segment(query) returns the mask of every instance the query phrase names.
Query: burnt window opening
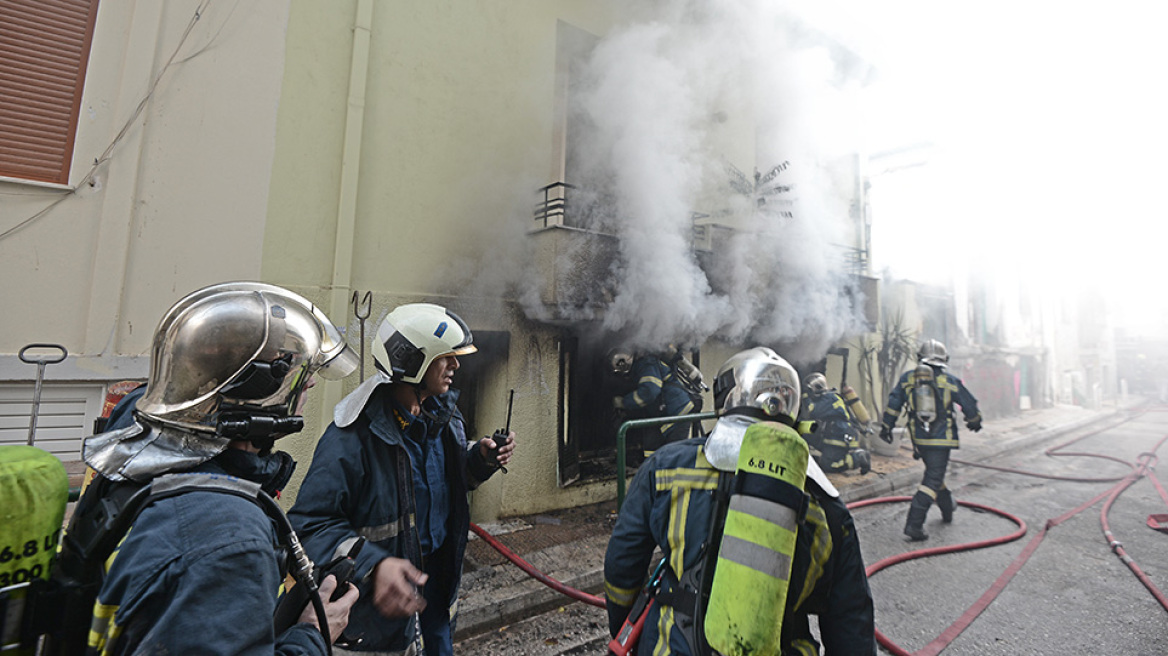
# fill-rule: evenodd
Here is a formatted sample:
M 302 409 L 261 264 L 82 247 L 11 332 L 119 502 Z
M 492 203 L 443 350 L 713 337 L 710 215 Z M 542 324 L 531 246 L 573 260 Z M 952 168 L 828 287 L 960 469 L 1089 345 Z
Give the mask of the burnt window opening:
M 618 344 L 567 332 L 560 337 L 558 421 L 560 486 L 616 479 L 617 473 L 617 438 L 622 422 L 630 417 L 619 416 L 613 405 L 613 397 L 627 394 L 636 388 L 637 381 L 629 377 L 621 377 L 612 372 L 608 360 L 609 351 Z M 636 431 L 626 433 L 626 475 L 632 475 L 643 458 L 642 443 Z M 685 354 L 694 364 L 700 366 L 700 353 L 695 350 Z M 689 436 L 701 434 L 700 424 L 694 423 Z

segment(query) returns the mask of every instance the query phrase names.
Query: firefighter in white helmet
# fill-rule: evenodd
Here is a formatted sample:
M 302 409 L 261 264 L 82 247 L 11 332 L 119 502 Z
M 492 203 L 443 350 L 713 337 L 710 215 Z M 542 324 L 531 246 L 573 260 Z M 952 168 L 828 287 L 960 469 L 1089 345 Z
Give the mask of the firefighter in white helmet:
M 876 654 L 873 604 L 853 519 L 832 485 L 809 455 L 807 445 L 794 429 L 800 401 L 800 384 L 795 370 L 769 348 L 757 347 L 735 354 L 721 367 L 714 382 L 714 402 L 719 418 L 710 436 L 665 445 L 636 472 L 606 551 L 605 584 L 610 632 L 617 636 L 646 580 L 654 549 L 661 549 L 666 565 L 660 588 L 644 620 L 637 653 L 708 654 L 711 648 L 724 655 L 753 654 L 819 653 L 820 646 L 809 626 L 809 616 L 817 615 L 824 653 L 833 656 L 867 656 Z
M 353 652 L 452 654 L 452 628 L 470 520 L 467 494 L 509 462 L 515 445 L 513 431 L 504 446 L 488 436 L 473 442 L 467 440 L 465 420 L 457 407 L 458 391 L 452 388 L 460 357 L 476 352 L 471 331 L 458 315 L 438 305 L 418 303 L 399 306 L 386 316 L 371 342 L 376 372 L 335 407 L 334 420 L 320 440 L 310 468 L 289 515 L 311 558 L 326 561 L 347 550 L 361 536 L 367 541 L 356 559 L 356 578 L 362 581 L 362 597 L 353 611 L 343 648 Z
M 893 442 L 892 431 L 902 410 L 907 406 L 908 414 L 907 426 L 913 447 L 914 457 L 924 461 L 925 471 L 921 483 L 912 499 L 904 530 L 907 541 L 922 541 L 928 538 L 923 525 L 931 505 L 936 502 L 941 511 L 943 523 L 951 522 L 957 505 L 944 481 L 951 450 L 959 448 L 958 431 L 954 405 L 960 406 L 967 428 L 974 432 L 982 430 L 982 420 L 976 400 L 958 377 L 946 371 L 949 358 L 945 345 L 933 338 L 922 342 L 918 349 L 918 367 L 903 374 L 889 395 L 882 421 L 880 437 L 889 443 Z

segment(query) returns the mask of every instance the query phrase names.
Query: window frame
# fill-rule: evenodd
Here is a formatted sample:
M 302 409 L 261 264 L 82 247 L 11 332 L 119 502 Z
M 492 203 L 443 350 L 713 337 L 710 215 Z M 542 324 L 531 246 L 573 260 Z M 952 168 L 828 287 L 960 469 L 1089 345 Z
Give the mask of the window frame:
M 99 0 L 6 0 L 0 7 L 0 55 L 7 63 L 0 75 L 0 179 L 11 181 L 68 185 L 70 176 L 85 83 L 95 30 Z

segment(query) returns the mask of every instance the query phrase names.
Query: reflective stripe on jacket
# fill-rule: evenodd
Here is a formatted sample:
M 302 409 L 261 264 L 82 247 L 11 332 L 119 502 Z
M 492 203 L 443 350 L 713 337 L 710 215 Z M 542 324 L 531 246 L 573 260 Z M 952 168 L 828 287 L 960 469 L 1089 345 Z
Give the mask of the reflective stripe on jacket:
M 87 652 L 102 654 L 153 653 L 183 654 L 200 653 L 233 654 L 325 654 L 326 646 L 320 632 L 309 624 L 297 624 L 274 638 L 272 620 L 283 578 L 276 552 L 277 534 L 271 520 L 256 503 L 234 495 L 203 491 L 192 491 L 159 500 L 144 508 L 109 563 L 109 568 L 95 604 Z M 223 469 L 218 462 L 228 453 L 197 467 L 197 471 L 238 475 L 261 482 L 243 472 Z
M 347 550 L 358 535 L 368 539 L 355 562 L 361 597 L 352 610 L 346 636 L 362 639 L 360 650 L 397 651 L 406 649 L 414 640 L 416 628 L 412 618 L 385 618 L 374 608 L 372 586 L 368 578 L 377 563 L 388 557 L 407 559 L 423 570 L 415 519 L 415 508 L 411 464 L 402 440 L 407 439 L 390 410 L 390 385 L 376 389 L 358 420 L 343 429 L 332 423 L 318 442 L 311 465 L 288 516 L 311 559 L 320 564 Z M 458 393 L 454 389 L 443 396 L 427 398 L 425 408 L 446 424 L 441 428 L 451 500 L 447 545 L 429 556 L 440 559 L 449 575 L 447 597 L 453 623 L 469 524 L 468 492 L 495 473 L 480 456 L 476 443 L 467 444 L 464 419 L 455 405 Z
M 857 433 L 855 418 L 845 400 L 836 391 L 828 391 L 818 395 L 804 394 L 802 406 L 803 410 L 803 419 L 817 422 L 817 427 L 813 433 L 804 434 L 804 438 L 813 446 L 823 451 L 824 445 L 846 449 L 856 445 L 847 442 L 844 438 L 849 431 Z
M 923 422 L 918 419 L 915 412 L 913 390 L 918 380 L 914 369 L 903 374 L 890 394 L 882 420 L 883 425 L 890 429 L 895 425 L 903 408 L 907 405 L 909 414 L 907 428 L 913 444 L 917 446 L 959 448 L 958 428 L 954 408 L 955 404 L 960 407 L 966 422 L 980 417 L 976 399 L 965 387 L 959 378 L 945 371 L 937 371 L 935 367 L 934 381 L 939 394 L 938 417 L 926 432 Z
M 671 571 L 662 584 L 666 591 L 690 569 L 700 564 L 700 548 L 709 530 L 719 472 L 710 465 L 703 454 L 705 437 L 665 445 L 640 467 L 632 482 L 607 549 L 605 561 L 605 586 L 610 632 L 616 635 L 647 575 L 654 548 L 660 547 Z M 812 500 L 804 521 L 800 524 L 783 627 L 783 652 L 816 654 L 819 650 L 809 627 L 809 614 L 818 615 L 825 653 L 831 656 L 866 656 L 875 653 L 873 604 L 852 519 L 844 503 L 823 493 L 808 479 Z M 655 603 L 648 615 L 637 653 L 691 655 L 690 647 L 675 626 L 675 609 Z

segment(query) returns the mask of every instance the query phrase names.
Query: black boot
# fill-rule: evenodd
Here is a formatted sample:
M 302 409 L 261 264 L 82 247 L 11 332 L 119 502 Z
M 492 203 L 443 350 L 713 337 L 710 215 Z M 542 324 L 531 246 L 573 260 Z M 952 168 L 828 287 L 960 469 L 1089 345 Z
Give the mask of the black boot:
M 909 510 L 904 531 L 906 541 L 923 541 L 928 539 L 928 534 L 924 531 L 923 526 L 927 513 L 932 502 L 932 498 L 923 492 L 918 491 L 914 496 Z
M 956 502 L 953 498 L 949 489 L 944 488 L 938 492 L 937 503 L 942 515 L 942 521 L 945 523 L 952 523 L 954 512 L 957 506 Z
M 871 462 L 869 453 L 865 449 L 856 448 L 848 455 L 855 467 L 858 467 L 861 475 L 868 473 L 871 469 Z

